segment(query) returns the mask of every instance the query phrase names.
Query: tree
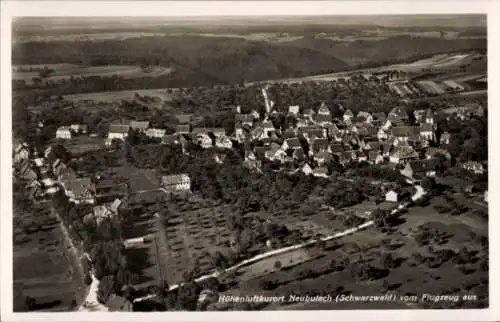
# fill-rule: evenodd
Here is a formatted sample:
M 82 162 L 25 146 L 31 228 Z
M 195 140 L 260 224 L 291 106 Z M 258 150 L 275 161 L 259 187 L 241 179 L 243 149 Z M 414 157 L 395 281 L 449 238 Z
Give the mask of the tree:
M 98 291 L 98 299 L 100 303 L 105 303 L 112 292 L 114 287 L 114 276 L 110 275 L 108 275 L 103 277 L 100 281 Z
M 84 281 L 85 285 L 87 285 L 87 286 L 91 284 L 92 283 L 92 279 L 90 275 L 91 274 L 86 274 Z
M 276 261 L 274 264 L 274 268 L 279 270 L 282 266 L 282 263 L 280 261 Z

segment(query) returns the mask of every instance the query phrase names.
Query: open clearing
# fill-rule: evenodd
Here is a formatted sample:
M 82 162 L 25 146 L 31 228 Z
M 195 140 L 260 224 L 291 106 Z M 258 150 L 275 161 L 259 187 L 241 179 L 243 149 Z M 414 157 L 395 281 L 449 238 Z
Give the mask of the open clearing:
M 55 65 L 47 65 L 48 68 L 55 70 L 47 77 L 43 78 L 43 80 L 57 81 L 69 79 L 72 77 L 86 77 L 95 76 L 106 77 L 119 76 L 126 79 L 130 78 L 149 77 L 158 77 L 164 75 L 170 74 L 173 70 L 169 68 L 158 66 L 152 66 L 148 68 L 141 68 L 140 66 L 128 65 L 91 66 L 82 66 L 67 64 L 57 64 Z M 32 83 L 34 78 L 39 77 L 38 69 L 44 69 L 44 65 L 22 65 L 13 67 L 13 80 L 23 80 L 28 83 Z M 29 71 L 31 67 L 34 71 Z
M 171 100 L 171 94 L 168 93 L 168 89 L 151 89 L 149 90 L 134 90 L 114 91 L 83 93 L 76 94 L 64 95 L 64 100 L 71 101 L 84 101 L 105 102 L 109 103 L 118 101 L 123 100 L 130 100 L 134 99 L 136 93 L 142 96 L 146 96 L 155 97 L 159 99 L 164 102 L 167 102 Z

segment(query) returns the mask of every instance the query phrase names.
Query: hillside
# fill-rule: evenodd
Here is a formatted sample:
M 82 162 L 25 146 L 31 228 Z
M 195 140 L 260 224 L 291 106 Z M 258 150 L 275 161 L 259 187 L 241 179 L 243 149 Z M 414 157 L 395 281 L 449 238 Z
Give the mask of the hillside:
M 486 39 L 447 39 L 400 36 L 381 40 L 344 42 L 308 37 L 288 42 L 274 43 L 247 40 L 242 38 L 192 36 L 155 36 L 132 38 L 123 40 L 32 42 L 14 44 L 12 52 L 13 64 L 57 64 L 66 63 L 87 66 L 130 65 L 157 65 L 172 68 L 176 71 L 168 75 L 154 78 L 150 77 L 140 80 L 141 88 L 148 86 L 194 86 L 297 77 L 336 72 L 362 67 L 370 67 L 422 58 L 436 53 L 461 51 L 486 48 Z M 137 88 L 138 80 L 124 87 L 128 89 Z
M 33 42 L 14 45 L 12 54 L 14 64 L 36 64 L 67 63 L 89 65 L 95 65 L 150 64 L 176 68 L 176 70 L 188 70 L 225 82 L 240 82 L 246 80 L 258 80 L 270 78 L 288 77 L 319 73 L 345 70 L 348 66 L 339 59 L 311 49 L 230 38 L 213 38 L 193 36 L 185 36 L 181 37 L 171 36 L 167 37 L 152 37 L 132 38 L 121 41 L 79 42 L 74 43 L 64 42 L 53 42 L 49 43 Z
M 405 36 L 399 36 L 375 41 L 358 40 L 351 42 L 336 42 L 325 39 L 304 38 L 285 43 L 291 47 L 308 48 L 339 59 L 354 67 L 357 67 L 369 64 L 381 64 L 387 62 L 393 62 L 419 58 L 438 53 L 459 51 L 475 49 L 485 50 L 487 46 L 486 39 L 446 39 Z

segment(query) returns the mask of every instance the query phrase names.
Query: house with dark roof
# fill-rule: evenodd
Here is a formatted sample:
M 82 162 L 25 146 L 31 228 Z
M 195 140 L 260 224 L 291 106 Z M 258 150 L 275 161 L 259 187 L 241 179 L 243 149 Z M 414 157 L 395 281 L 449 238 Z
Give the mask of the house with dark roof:
M 333 157 L 331 153 L 324 151 L 326 152 L 320 152 L 314 155 L 314 160 L 319 164 L 317 165 L 322 165 L 328 163 L 333 160 Z
M 357 115 L 356 117 L 356 121 L 362 123 L 371 123 L 373 120 L 373 116 L 368 112 L 364 111 L 360 111 Z
M 311 155 L 315 155 L 321 152 L 325 152 L 330 153 L 331 151 L 330 145 L 328 139 L 324 138 L 317 138 L 313 140 L 312 140 L 309 151 L 310 156 Z
M 215 145 L 219 148 L 231 149 L 233 146 L 233 144 L 231 140 L 226 136 L 220 136 L 215 138 Z
M 287 156 L 285 152 L 279 145 L 275 143 L 271 143 L 270 147 L 265 152 L 265 157 L 270 160 L 272 161 L 277 160 L 281 161 L 285 160 L 286 156 Z
M 367 157 L 367 161 L 372 164 L 379 164 L 384 162 L 384 160 L 380 150 L 370 150 L 372 151 L 367 151 L 368 156 Z
M 383 112 L 375 112 L 377 113 L 373 113 L 372 118 L 373 116 L 373 121 L 378 122 L 384 122 L 386 119 L 386 114 Z
M 189 191 L 191 188 L 191 182 L 190 178 L 188 174 L 176 174 L 174 175 L 170 175 L 162 176 L 162 179 L 161 184 L 165 191 L 172 192 L 178 192 Z
M 121 124 L 111 124 L 109 125 L 108 138 L 110 140 L 115 139 L 124 140 L 128 135 L 129 129 L 129 125 Z
M 344 112 L 343 117 L 344 122 L 353 118 L 354 116 L 354 112 L 353 114 L 352 110 L 348 109 Z
M 424 176 L 433 177 L 437 174 L 436 173 L 432 160 L 410 160 L 401 172 L 405 176 L 411 178 L 420 178 Z
M 146 131 L 149 127 L 149 121 L 130 121 L 129 126 L 132 130 L 136 130 L 137 131 L 142 132 Z
M 37 175 L 33 168 L 32 168 L 29 160 L 27 159 L 20 161 L 20 162 L 17 167 L 17 174 L 22 178 L 29 181 L 37 179 Z
M 419 139 L 420 130 L 419 127 L 413 126 L 396 126 L 391 128 L 391 136 L 394 140 L 394 144 L 397 145 L 401 143 L 402 142 L 414 141 L 418 141 Z
M 176 127 L 176 133 L 181 134 L 189 134 L 191 131 L 191 125 L 189 124 L 177 124 Z
M 394 116 L 402 120 L 408 120 L 409 118 L 409 116 L 405 108 L 401 106 L 397 106 L 399 107 L 394 107 L 389 114 L 389 117 Z
M 418 154 L 413 148 L 406 146 L 401 146 L 396 149 L 389 157 L 389 161 L 392 163 L 397 164 L 403 164 L 411 160 L 414 160 L 418 159 Z
M 302 149 L 302 147 L 299 139 L 297 138 L 289 138 L 291 139 L 286 139 L 283 143 L 281 147 L 282 150 L 295 149 Z
M 175 116 L 179 123 L 184 124 L 190 123 L 191 122 L 193 118 L 193 114 L 178 114 Z
M 420 130 L 419 128 L 420 133 L 420 137 L 425 140 L 430 141 L 434 141 L 435 139 L 435 134 L 434 129 L 432 124 L 428 123 L 425 123 L 420 125 Z
M 65 193 L 68 198 L 70 202 L 77 204 L 93 204 L 95 201 L 94 197 L 95 195 L 95 185 L 91 182 L 90 178 L 76 178 L 63 181 L 63 186 Z
M 240 125 L 244 125 L 253 126 L 254 120 L 255 122 L 255 117 L 251 114 L 235 114 L 235 124 Z
M 314 118 L 313 116 L 313 121 L 317 124 L 321 125 L 322 126 L 327 126 L 331 124 L 332 124 L 332 116 L 329 114 L 320 114 L 318 113 Z
M 313 126 L 299 129 L 299 131 L 309 144 L 315 139 L 318 138 L 325 138 L 325 131 L 320 127 L 311 127 Z

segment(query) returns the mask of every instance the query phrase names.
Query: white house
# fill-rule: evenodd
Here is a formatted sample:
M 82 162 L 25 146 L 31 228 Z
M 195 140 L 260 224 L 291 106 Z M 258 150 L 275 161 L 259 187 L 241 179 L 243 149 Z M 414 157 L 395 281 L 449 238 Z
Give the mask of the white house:
M 87 128 L 88 128 L 86 124 L 72 124 L 70 127 L 70 128 L 73 132 L 82 133 L 87 133 Z
M 220 148 L 224 148 L 231 149 L 233 145 L 231 140 L 226 136 L 218 136 L 220 137 L 216 137 L 216 143 L 215 141 L 216 146 Z
M 313 176 L 318 177 L 324 177 L 324 178 L 328 177 L 328 169 L 325 167 L 318 167 L 313 170 Z
M 321 115 L 325 115 L 330 116 L 331 114 L 331 112 L 327 106 L 323 103 L 322 103 L 318 111 L 318 114 Z
M 129 127 L 133 130 L 136 130 L 141 132 L 145 132 L 149 127 L 149 121 L 132 121 L 129 123 Z
M 56 132 L 56 138 L 65 139 L 71 139 L 72 136 L 71 133 L 70 127 L 66 126 L 61 126 L 63 127 L 59 127 Z
M 148 128 L 145 132 L 146 136 L 150 137 L 151 138 L 163 138 L 166 134 L 166 130 L 164 129 L 152 128 Z
M 299 113 L 299 109 L 300 109 L 299 105 L 292 105 L 294 106 L 289 106 L 289 114 L 296 115 L 300 114 Z
M 305 163 L 302 167 L 301 170 L 305 175 L 309 175 L 313 173 L 313 171 L 309 164 Z
M 385 196 L 386 201 L 393 202 L 398 202 L 398 193 L 393 190 L 391 190 L 387 192 Z
M 354 116 L 353 112 L 349 109 L 348 110 L 347 109 L 343 115 L 343 118 L 344 122 L 352 119 Z
M 124 140 L 128 135 L 129 129 L 129 125 L 119 124 L 110 124 L 108 134 L 108 139 L 111 140 L 115 139 Z
M 420 126 L 420 137 L 424 139 L 429 141 L 433 141 L 435 140 L 435 136 L 434 132 L 433 125 L 429 123 L 425 123 Z
M 163 176 L 162 179 L 162 185 L 164 189 L 170 192 L 183 191 L 187 191 L 191 189 L 191 183 L 189 175 L 185 174 L 177 174 L 175 175 L 171 175 Z

